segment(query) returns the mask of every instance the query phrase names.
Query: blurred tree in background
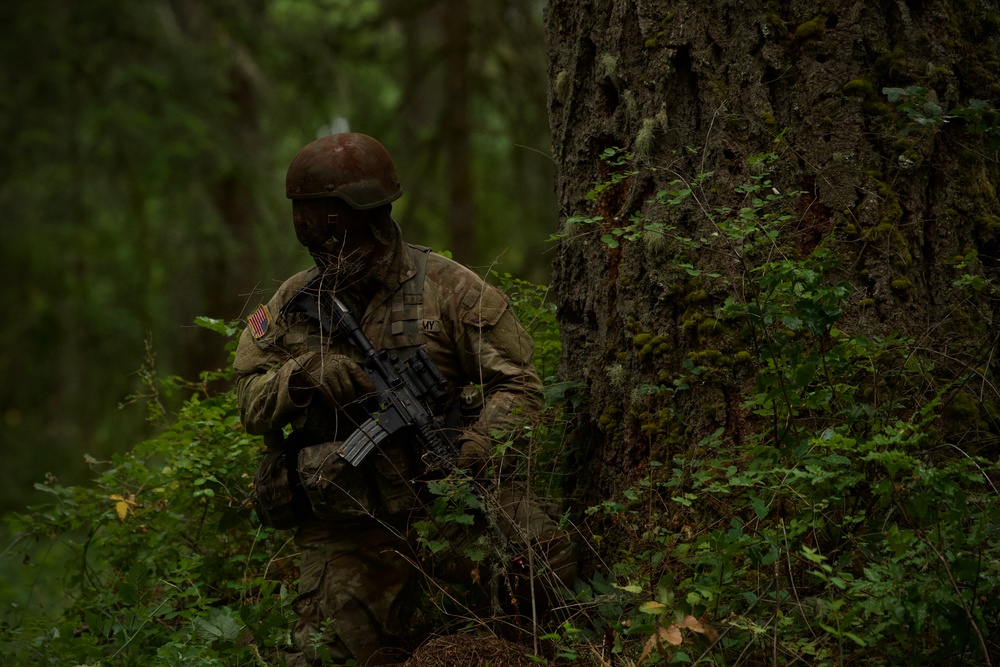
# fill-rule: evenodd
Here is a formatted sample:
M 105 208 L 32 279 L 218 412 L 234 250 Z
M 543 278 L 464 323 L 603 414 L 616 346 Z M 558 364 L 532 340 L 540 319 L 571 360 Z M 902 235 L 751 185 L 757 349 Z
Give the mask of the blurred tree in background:
M 31 485 L 50 471 L 68 483 L 85 476 L 84 458 L 126 449 L 144 434 L 141 409 L 115 409 L 139 388 L 154 355 L 157 373 L 190 376 L 225 360 L 218 342 L 191 325 L 197 315 L 236 320 L 309 258 L 295 243 L 283 189 L 284 170 L 294 151 L 318 135 L 350 129 L 375 135 L 394 153 L 405 192 L 395 211 L 408 239 L 448 250 L 483 273 L 492 264 L 535 281 L 547 281 L 549 268 L 542 245 L 555 214 L 545 101 L 545 57 L 539 0 L 472 2 L 449 0 L 164 0 L 136 3 L 115 0 L 26 2 L 11 0 L 0 6 L 0 85 L 4 91 L 0 128 L 0 211 L 0 289 L 8 309 L 0 334 L 4 352 L 0 359 L 0 462 L 9 479 L 0 493 L 0 511 L 29 503 Z

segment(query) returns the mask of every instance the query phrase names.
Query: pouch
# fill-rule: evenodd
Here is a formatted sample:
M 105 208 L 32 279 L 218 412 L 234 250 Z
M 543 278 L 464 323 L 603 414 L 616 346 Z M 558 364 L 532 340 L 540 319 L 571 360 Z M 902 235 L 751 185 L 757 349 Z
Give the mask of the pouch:
M 263 525 L 280 530 L 292 529 L 298 525 L 303 517 L 303 512 L 309 510 L 297 489 L 297 481 L 295 471 L 290 463 L 294 454 L 282 448 L 270 447 L 265 451 L 254 477 L 254 486 L 253 505 L 256 513 Z
M 330 441 L 302 448 L 298 454 L 298 473 L 301 487 L 316 518 L 333 521 L 354 520 L 362 517 L 373 516 L 378 506 L 378 492 L 369 473 L 348 463 L 338 452 L 343 442 L 339 441 Z

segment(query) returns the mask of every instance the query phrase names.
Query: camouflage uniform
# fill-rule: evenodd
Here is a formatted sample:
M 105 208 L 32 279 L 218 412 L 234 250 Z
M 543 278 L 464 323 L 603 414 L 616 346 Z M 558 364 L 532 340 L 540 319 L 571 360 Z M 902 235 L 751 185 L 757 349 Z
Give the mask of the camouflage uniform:
M 293 636 L 301 652 L 289 664 L 318 664 L 325 654 L 338 661 L 354 657 L 361 664 L 380 664 L 395 657 L 385 651 L 401 644 L 420 589 L 411 525 L 423 489 L 411 481 L 425 471 L 414 443 L 389 440 L 354 469 L 335 453 L 335 443 L 347 437 L 367 415 L 352 413 L 351 406 L 336 406 L 316 395 L 306 402 L 289 393 L 290 378 L 301 366 L 338 355 L 358 356 L 346 341 L 323 336 L 316 321 L 301 313 L 284 312 L 286 305 L 319 274 L 315 267 L 287 280 L 266 305 L 268 320 L 265 332 L 244 330 L 236 356 L 237 394 L 244 426 L 251 434 L 262 434 L 269 449 L 291 448 L 310 504 L 300 518 L 294 539 L 302 551 L 298 596 L 292 606 L 300 617 Z M 533 342 L 508 307 L 504 295 L 463 266 L 421 248 L 399 243 L 393 264 L 380 272 L 378 293 L 367 303 L 349 290 L 336 293 L 355 312 L 368 339 L 379 349 L 410 350 L 422 345 L 449 382 L 454 394 L 469 384 L 482 387 L 482 410 L 462 432 L 463 454 L 474 450 L 487 457 L 496 431 L 518 434 L 530 413 L 541 407 L 541 385 L 531 363 Z M 513 458 L 505 456 L 491 462 L 498 481 L 490 503 L 504 532 L 522 549 L 531 544 L 531 555 L 568 584 L 575 574 L 576 558 L 573 542 L 538 505 L 512 472 Z M 287 424 L 294 430 L 286 441 L 281 432 Z

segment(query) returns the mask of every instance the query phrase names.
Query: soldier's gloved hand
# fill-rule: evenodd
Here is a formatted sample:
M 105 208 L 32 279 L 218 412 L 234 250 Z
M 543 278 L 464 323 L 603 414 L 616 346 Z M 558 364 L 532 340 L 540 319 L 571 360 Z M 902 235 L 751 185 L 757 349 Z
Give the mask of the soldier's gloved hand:
M 299 364 L 289 380 L 289 392 L 293 401 L 302 405 L 301 398 L 308 402 L 307 393 L 311 394 L 317 390 L 335 403 L 342 406 L 352 402 L 362 395 L 376 390 L 374 384 L 357 362 L 345 355 L 311 352 L 295 360 Z
M 457 466 L 469 472 L 472 477 L 481 478 L 486 476 L 490 455 L 489 440 L 478 434 L 470 432 L 464 432 L 459 440 L 460 450 Z

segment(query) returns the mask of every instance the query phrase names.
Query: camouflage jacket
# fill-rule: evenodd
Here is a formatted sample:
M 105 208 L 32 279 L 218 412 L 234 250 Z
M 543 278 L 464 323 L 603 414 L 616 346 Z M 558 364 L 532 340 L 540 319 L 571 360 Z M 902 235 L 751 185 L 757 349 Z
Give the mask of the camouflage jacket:
M 531 362 L 533 342 L 508 306 L 505 295 L 460 264 L 416 246 L 401 245 L 398 275 L 391 276 L 368 304 L 359 320 L 365 334 L 377 349 L 423 346 L 447 379 L 454 396 L 467 384 L 482 387 L 483 407 L 475 421 L 465 429 L 463 438 L 488 444 L 494 431 L 519 433 L 527 414 L 541 407 L 541 384 Z M 314 267 L 290 277 L 255 314 L 256 322 L 242 332 L 235 360 L 237 398 L 244 427 L 251 434 L 263 434 L 269 447 L 281 444 L 283 426 L 312 434 L 311 441 L 343 439 L 347 436 L 328 404 L 314 399 L 306 405 L 296 405 L 289 396 L 289 379 L 304 355 L 321 353 L 347 355 L 360 360 L 358 353 L 343 339 L 322 337 L 317 321 L 301 313 L 284 313 L 284 308 L 319 272 Z

